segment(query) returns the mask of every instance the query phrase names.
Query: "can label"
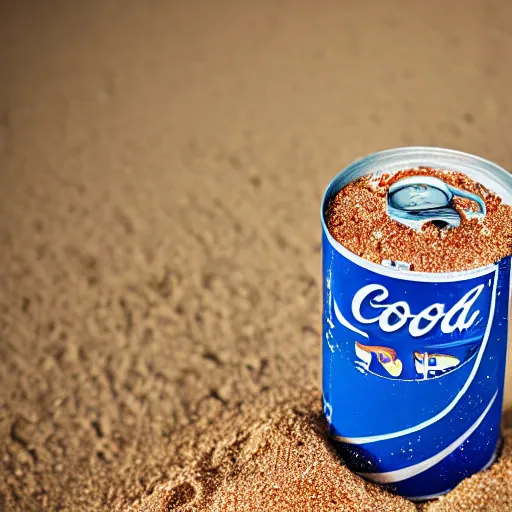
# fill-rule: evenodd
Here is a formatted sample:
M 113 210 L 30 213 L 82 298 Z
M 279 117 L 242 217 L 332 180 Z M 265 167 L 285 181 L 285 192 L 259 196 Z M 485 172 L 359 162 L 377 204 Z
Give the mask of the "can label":
M 349 467 L 363 476 L 410 498 L 423 498 L 441 494 L 454 487 L 464 478 L 482 469 L 493 459 L 499 438 L 506 357 L 511 258 L 507 257 L 494 265 L 458 274 L 417 274 L 376 267 L 344 250 L 324 231 L 323 239 L 324 297 L 323 344 L 323 381 L 324 407 L 332 435 Z

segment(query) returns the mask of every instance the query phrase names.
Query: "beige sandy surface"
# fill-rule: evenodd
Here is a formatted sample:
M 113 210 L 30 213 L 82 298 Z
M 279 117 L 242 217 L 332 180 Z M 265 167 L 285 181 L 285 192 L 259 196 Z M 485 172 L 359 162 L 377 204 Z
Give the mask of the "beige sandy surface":
M 358 156 L 383 148 L 413 144 L 441 145 L 478 153 L 512 169 L 512 66 L 512 2 L 500 1 L 379 2 L 263 0 L 257 2 L 176 0 L 49 1 L 3 0 L 0 11 L 0 511 L 108 511 L 140 506 L 159 485 L 178 480 L 194 458 L 205 457 L 211 448 L 211 432 L 256 400 L 262 414 L 303 387 L 320 387 L 320 234 L 318 211 L 323 187 L 339 169 Z
M 215 512 L 243 512 L 266 511 L 293 512 L 416 512 L 415 505 L 400 497 L 383 492 L 380 487 L 364 481 L 339 463 L 339 459 L 326 440 L 326 427 L 317 390 L 306 390 L 288 398 L 285 402 L 270 406 L 257 402 L 258 407 L 242 406 L 242 410 L 217 426 L 210 434 L 211 438 L 196 457 L 190 457 L 191 461 L 184 470 L 161 485 L 157 485 L 151 494 L 143 498 L 129 512 L 165 512 L 169 510 Z

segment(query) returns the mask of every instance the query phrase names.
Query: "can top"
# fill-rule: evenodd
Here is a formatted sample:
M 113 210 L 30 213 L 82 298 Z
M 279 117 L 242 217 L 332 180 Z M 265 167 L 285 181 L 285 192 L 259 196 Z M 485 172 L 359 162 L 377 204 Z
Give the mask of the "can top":
M 470 278 L 477 274 L 487 271 L 493 264 L 478 268 L 456 272 L 416 272 L 386 267 L 380 264 L 369 261 L 353 253 L 333 238 L 326 225 L 325 212 L 330 199 L 349 183 L 365 175 L 373 175 L 378 177 L 383 174 L 394 174 L 400 170 L 427 167 L 448 171 L 458 171 L 484 186 L 500 197 L 504 204 L 512 205 L 512 175 L 496 164 L 479 157 L 453 150 L 431 147 L 405 147 L 374 153 L 352 163 L 335 176 L 325 191 L 321 208 L 321 220 L 324 232 L 333 247 L 339 252 L 359 265 L 373 271 L 400 279 L 420 281 L 428 281 L 433 279 L 451 281 Z M 406 224 L 414 229 L 419 229 L 424 222 L 435 220 L 435 218 L 421 219 L 421 214 L 428 216 L 439 214 L 439 220 L 453 227 L 460 219 L 458 213 L 454 211 L 451 202 L 454 196 L 462 196 L 477 203 L 479 211 L 468 214 L 481 218 L 485 213 L 485 204 L 479 197 L 448 185 L 443 181 L 436 178 L 421 176 L 421 184 L 414 180 L 418 178 L 413 176 L 395 182 L 388 193 L 388 208 L 395 209 L 392 219 L 405 223 L 410 220 L 414 225 Z M 413 188 L 421 185 L 426 187 L 419 191 Z M 400 220 L 394 217 L 400 215 Z

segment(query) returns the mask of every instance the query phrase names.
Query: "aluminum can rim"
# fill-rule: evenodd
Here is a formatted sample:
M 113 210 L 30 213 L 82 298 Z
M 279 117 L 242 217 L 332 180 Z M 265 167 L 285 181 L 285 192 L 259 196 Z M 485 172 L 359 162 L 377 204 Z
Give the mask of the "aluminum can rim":
M 325 189 L 322 199 L 320 213 L 322 228 L 331 245 L 338 252 L 358 265 L 380 274 L 403 280 L 423 282 L 427 281 L 446 282 L 461 281 L 489 273 L 495 266 L 497 262 L 483 267 L 457 272 L 421 272 L 397 270 L 383 266 L 365 259 L 350 251 L 335 239 L 328 230 L 325 220 L 325 208 L 327 200 L 337 193 L 347 184 L 357 178 L 381 170 L 394 172 L 400 169 L 413 168 L 420 166 L 425 166 L 442 169 L 459 171 L 478 181 L 500 196 L 505 203 L 512 204 L 512 175 L 500 166 L 481 157 L 455 150 L 436 147 L 418 146 L 411 146 L 384 150 L 370 154 L 351 163 L 337 174 Z

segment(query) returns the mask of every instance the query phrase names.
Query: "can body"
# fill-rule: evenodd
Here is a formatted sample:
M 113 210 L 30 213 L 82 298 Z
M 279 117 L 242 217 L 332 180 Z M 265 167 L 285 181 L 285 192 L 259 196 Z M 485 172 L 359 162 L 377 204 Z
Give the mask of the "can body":
M 512 427 L 511 418 L 512 420 L 512 346 L 511 348 L 512 342 L 509 342 L 508 346 L 507 367 L 505 383 L 504 404 L 504 411 L 508 413 L 509 423 L 505 426 Z M 512 300 L 509 310 L 509 340 L 512 335 Z
M 323 218 L 325 202 L 353 179 L 383 167 L 390 170 L 421 165 L 458 170 L 502 195 L 507 194 L 508 178 L 500 173 L 501 183 L 493 183 L 496 177 L 475 157 L 445 150 L 408 148 L 374 155 L 355 164 L 339 174 L 327 189 L 322 208 L 324 293 L 323 342 L 323 387 L 324 407 L 332 438 L 349 468 L 366 478 L 386 486 L 392 491 L 412 499 L 427 499 L 447 492 L 465 478 L 485 468 L 494 459 L 499 442 L 507 351 L 508 321 L 510 302 L 511 257 L 505 258 L 495 264 L 469 271 L 454 273 L 433 273 L 405 272 L 380 266 L 362 259 L 341 246 L 328 232 Z M 464 162 L 451 162 L 462 157 Z

